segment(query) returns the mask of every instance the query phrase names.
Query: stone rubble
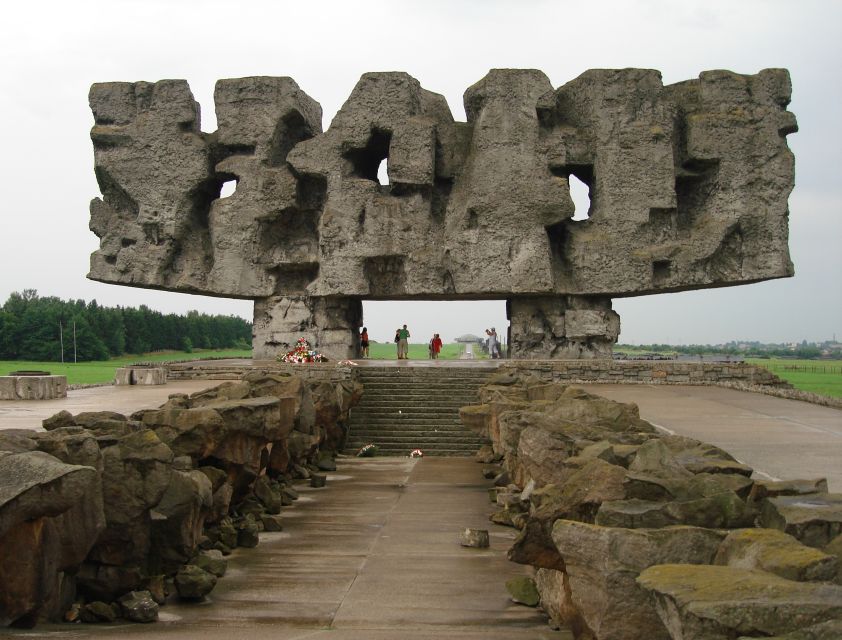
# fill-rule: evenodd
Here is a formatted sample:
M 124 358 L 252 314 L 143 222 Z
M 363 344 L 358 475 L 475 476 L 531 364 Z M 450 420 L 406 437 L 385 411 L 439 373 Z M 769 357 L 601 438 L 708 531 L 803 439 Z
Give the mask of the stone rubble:
M 480 392 L 480 404 L 461 408 L 463 423 L 492 442 L 491 451 L 483 451 L 476 460 L 483 464 L 497 455 L 512 484 L 494 489 L 499 510 L 490 519 L 520 530 L 509 552 L 510 560 L 535 567 L 535 579 L 542 606 L 554 626 L 570 628 L 577 640 L 729 640 L 739 637 L 833 638 L 842 625 L 842 495 L 829 493 L 824 479 L 780 481 L 752 480 L 752 470 L 718 447 L 689 438 L 664 434 L 640 418 L 636 405 L 617 403 L 562 384 L 551 384 L 521 372 L 501 369 Z
M 360 385 L 352 382 L 307 381 L 285 374 L 250 374 L 240 381 L 226 383 L 192 395 L 174 394 L 160 408 L 141 410 L 128 417 L 109 411 L 72 415 L 65 410 L 44 421 L 46 431 L 0 430 L 0 605 L 0 625 L 31 626 L 42 620 L 72 619 L 87 622 L 111 622 L 117 617 L 144 623 L 157 619 L 158 606 L 176 592 L 181 599 L 201 601 L 226 571 L 225 556 L 237 547 L 256 547 L 261 531 L 281 531 L 281 510 L 299 497 L 292 484 L 304 477 L 303 470 L 329 467 L 342 444 L 349 411 L 361 395 Z M 325 481 L 324 474 L 305 474 Z

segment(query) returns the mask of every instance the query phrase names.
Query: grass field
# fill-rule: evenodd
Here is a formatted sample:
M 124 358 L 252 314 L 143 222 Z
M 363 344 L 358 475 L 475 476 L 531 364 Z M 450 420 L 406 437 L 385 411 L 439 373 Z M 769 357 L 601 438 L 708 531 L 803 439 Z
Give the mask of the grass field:
M 746 361 L 766 368 L 798 389 L 830 397 L 842 397 L 842 361 L 802 360 L 779 359 L 775 358 L 765 359 L 748 358 Z
M 55 375 L 63 375 L 67 377 L 68 384 L 93 384 L 110 382 L 114 377 L 115 369 L 135 362 L 156 362 L 225 357 L 232 358 L 251 358 L 251 350 L 197 350 L 191 353 L 183 352 L 160 352 L 137 355 L 128 355 L 106 361 L 99 361 L 72 363 L 17 361 L 0 361 L 0 375 L 8 375 L 11 371 L 24 370 L 39 370 L 48 371 Z
M 369 349 L 370 359 L 377 360 L 393 360 L 397 358 L 397 345 L 393 343 L 371 343 Z M 458 359 L 460 355 L 464 350 L 464 346 L 459 344 L 444 344 L 438 358 L 445 360 L 451 360 Z M 410 343 L 408 346 L 408 355 L 410 359 L 428 359 L 429 357 L 427 344 L 414 344 Z M 475 349 L 475 353 L 479 354 L 479 349 Z

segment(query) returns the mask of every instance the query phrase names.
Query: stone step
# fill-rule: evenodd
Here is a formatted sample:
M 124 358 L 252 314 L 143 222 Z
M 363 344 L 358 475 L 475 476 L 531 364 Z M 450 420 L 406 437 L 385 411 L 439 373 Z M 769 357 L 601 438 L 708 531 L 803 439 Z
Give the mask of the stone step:
M 458 418 L 437 419 L 428 417 L 422 417 L 397 419 L 393 417 L 386 417 L 378 416 L 354 420 L 349 423 L 352 428 L 367 428 L 380 430 L 385 429 L 399 429 L 403 430 L 410 428 L 414 425 L 420 430 L 428 430 L 437 428 L 439 425 L 443 428 L 468 431 Z
M 358 419 L 374 415 L 396 417 L 411 415 L 412 416 L 420 415 L 441 416 L 458 416 L 459 408 L 464 405 L 454 405 L 451 407 L 431 407 L 408 404 L 396 404 L 394 405 L 376 405 L 372 406 L 368 405 L 359 405 L 352 410 L 354 419 Z
M 423 430 L 390 430 L 386 431 L 370 430 L 360 430 L 353 434 L 349 434 L 350 439 L 364 439 L 375 438 L 398 439 L 406 440 L 415 439 L 457 441 L 485 441 L 481 436 L 468 431 L 452 431 L 440 430 L 431 432 Z
M 386 367 L 375 369 L 367 368 L 359 370 L 359 378 L 364 387 L 361 403 L 352 409 L 346 451 L 353 454 L 366 444 L 377 443 L 379 455 L 406 455 L 416 447 L 429 455 L 472 455 L 487 441 L 465 428 L 459 419 L 459 408 L 478 403 L 478 391 L 494 370 L 395 369 Z
M 438 387 L 430 387 L 425 385 L 411 386 L 406 386 L 398 385 L 387 387 L 376 387 L 369 385 L 364 388 L 363 396 L 391 398 L 416 396 L 420 397 L 441 396 L 445 397 L 462 398 L 468 397 L 473 398 L 477 398 L 479 393 L 479 388 L 475 388 L 468 389 L 446 385 Z
M 423 455 L 433 457 L 469 457 L 475 455 L 476 451 L 450 450 L 439 450 L 435 451 L 425 451 Z M 406 458 L 411 450 L 399 449 L 378 449 L 377 457 L 402 457 Z M 350 451 L 346 450 L 346 455 L 355 455 L 357 451 Z
M 352 443 L 348 443 L 344 451 L 355 454 L 366 445 L 374 444 L 380 452 L 389 451 L 394 451 L 406 455 L 414 449 L 419 449 L 424 453 L 447 451 L 460 451 L 470 453 L 474 453 L 479 450 L 483 443 L 449 443 L 413 442 L 395 442 L 372 440 L 365 440 Z

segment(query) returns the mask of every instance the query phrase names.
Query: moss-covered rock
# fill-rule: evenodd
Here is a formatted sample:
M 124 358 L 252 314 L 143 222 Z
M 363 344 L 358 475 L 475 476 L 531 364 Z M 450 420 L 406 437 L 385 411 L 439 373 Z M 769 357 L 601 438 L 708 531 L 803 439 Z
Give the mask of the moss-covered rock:
M 840 562 L 836 556 L 826 554 L 815 548 L 805 546 L 789 535 L 777 530 L 761 528 L 750 528 L 731 532 L 721 544 L 714 562 L 715 564 L 750 569 L 764 570 L 784 578 L 797 581 L 832 581 L 838 578 Z
M 842 617 L 842 587 L 823 583 L 796 582 L 762 571 L 720 566 L 666 564 L 647 568 L 637 579 L 637 584 L 652 596 L 659 614 L 673 638 L 703 638 L 711 640 L 726 640 L 741 635 L 759 636 L 794 632 L 816 624 Z

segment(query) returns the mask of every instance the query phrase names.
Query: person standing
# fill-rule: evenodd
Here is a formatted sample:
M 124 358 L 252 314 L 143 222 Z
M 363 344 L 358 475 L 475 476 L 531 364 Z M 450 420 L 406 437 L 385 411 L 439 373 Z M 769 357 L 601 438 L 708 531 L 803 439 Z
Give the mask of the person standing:
M 396 345 L 396 350 L 398 359 L 401 359 L 400 335 L 400 328 L 397 328 L 395 334 L 394 338 L 394 342 Z
M 496 331 L 493 326 L 490 330 L 486 328 L 486 333 L 488 337 L 488 348 L 489 354 L 492 359 L 498 359 L 500 355 L 499 350 L 499 345 L 497 336 Z
M 436 333 L 431 341 L 431 355 L 432 359 L 438 359 L 442 346 L 442 341 L 439 334 Z
M 398 340 L 398 359 L 408 359 L 408 339 L 410 334 L 405 323 L 402 328 L 398 330 L 397 334 Z
M 361 353 L 363 358 L 369 358 L 369 338 L 367 328 L 363 326 L 360 336 L 360 341 Z

